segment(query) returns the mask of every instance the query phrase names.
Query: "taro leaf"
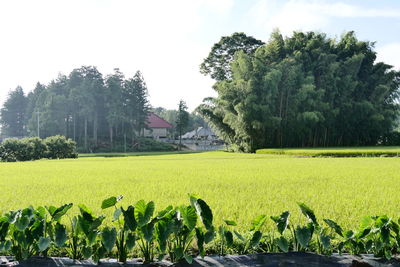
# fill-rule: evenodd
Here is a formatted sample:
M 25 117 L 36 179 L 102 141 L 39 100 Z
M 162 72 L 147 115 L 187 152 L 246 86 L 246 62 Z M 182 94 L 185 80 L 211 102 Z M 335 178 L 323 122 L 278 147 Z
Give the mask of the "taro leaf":
M 280 249 L 284 252 L 288 252 L 289 248 L 289 244 L 287 240 L 284 236 L 282 236 L 276 239 L 276 243 Z
M 262 233 L 259 231 L 255 231 L 257 232 L 254 232 L 252 237 L 250 241 L 250 245 L 252 248 L 256 248 L 259 244 L 262 237 Z
M 308 206 L 303 203 L 298 203 L 298 204 L 300 208 L 302 213 L 311 221 L 316 225 L 318 225 L 318 223 L 315 214 Z
M 382 227 L 380 233 L 380 237 L 383 243 L 389 244 L 390 242 L 390 230 L 388 226 L 384 226 L 386 227 Z
M 385 257 L 388 261 L 389 260 L 392 258 L 392 254 L 389 250 L 385 249 L 384 252 Z
M 128 206 L 127 210 L 122 209 L 124 220 L 124 228 L 133 231 L 136 229 L 137 224 L 135 219 L 134 208 L 133 206 Z
M 203 232 L 201 228 L 196 227 L 195 231 L 196 233 L 197 245 L 199 252 L 200 255 L 203 259 L 205 255 L 204 243 L 206 241 L 204 240 L 204 236 Z
M 50 245 L 51 240 L 50 237 L 41 237 L 39 238 L 38 247 L 40 252 L 42 252 L 46 250 Z
M 367 228 L 370 228 L 374 226 L 375 220 L 371 217 L 364 217 L 361 222 L 360 225 L 359 230 L 361 231 Z
M 193 230 L 196 225 L 197 220 L 197 216 L 196 211 L 193 207 L 189 206 L 185 207 L 186 206 L 183 206 L 179 208 L 179 213 L 180 211 L 183 220 L 183 224 L 190 230 Z
M 261 215 L 257 217 L 253 220 L 251 229 L 249 230 L 252 231 L 257 231 L 262 227 L 265 222 L 267 218 L 267 216 L 265 215 Z
M 98 217 L 93 220 L 90 226 L 90 230 L 92 230 L 92 231 L 97 229 L 102 223 L 105 218 L 105 217 L 106 216 L 102 215 Z
M 213 219 L 213 215 L 212 212 L 210 208 L 205 201 L 201 199 L 197 199 L 194 204 L 194 206 L 202 222 L 208 231 L 209 230 L 212 228 Z
M 354 232 L 352 230 L 348 230 L 344 232 L 343 235 L 346 239 L 350 239 L 354 238 Z
M 4 241 L 6 237 L 9 230 L 10 223 L 8 222 L 6 218 L 3 219 L 5 220 L 1 220 L 0 223 L 0 241 Z
M 311 239 L 311 233 L 308 227 L 303 227 L 297 226 L 295 233 L 296 237 L 300 244 L 303 248 L 307 248 L 309 243 Z
M 58 221 L 62 216 L 66 214 L 68 210 L 72 208 L 73 204 L 71 203 L 67 204 L 65 204 L 59 207 L 60 208 L 55 208 L 54 206 L 48 207 L 47 208 L 53 220 Z
M 102 209 L 106 209 L 113 206 L 117 203 L 117 198 L 113 196 L 113 197 L 108 198 L 103 200 L 101 206 Z
M 91 222 L 92 220 L 93 222 L 94 217 L 91 210 L 83 204 L 81 204 L 77 206 L 79 207 L 82 217 L 86 220 Z
M 162 219 L 167 216 L 174 210 L 173 206 L 169 205 L 171 206 L 169 206 L 163 210 L 159 212 L 158 211 L 157 218 L 158 219 L 160 219 L 158 220 Z
M 44 235 L 45 224 L 44 220 L 36 220 L 31 227 L 30 231 L 33 239 L 37 240 L 42 236 Z
M 88 246 L 84 246 L 82 250 L 83 257 L 86 259 L 89 259 L 92 255 L 92 247 Z
M 184 256 L 185 259 L 188 264 L 192 264 L 193 260 L 193 257 L 192 256 L 185 253 Z
M 93 254 L 93 257 L 92 257 L 95 262 L 99 263 L 100 259 L 104 258 L 104 257 L 107 252 L 106 248 L 103 247 L 105 246 L 98 246 L 95 250 Z
M 20 214 L 20 211 L 11 211 L 4 216 L 6 216 L 8 221 L 10 224 L 14 224 L 15 223 L 17 219 Z
M 242 241 L 243 242 L 245 242 L 245 238 L 238 232 L 235 230 L 234 233 L 238 239 Z
M 370 228 L 366 228 L 364 229 L 359 232 L 358 233 L 356 236 L 356 238 L 361 239 L 367 236 L 371 231 L 371 229 Z
M 155 227 L 155 230 L 156 238 L 158 242 L 160 249 L 162 253 L 165 253 L 166 249 L 167 241 L 170 234 L 172 230 L 170 226 L 170 223 L 164 220 L 160 220 L 162 221 L 158 221 Z
M 8 240 L 4 242 L 3 251 L 6 252 L 10 250 L 12 245 L 12 242 L 9 240 Z
M 55 226 L 55 243 L 59 248 L 63 247 L 68 238 L 67 235 L 66 227 L 63 225 L 59 223 L 58 222 Z
M 154 202 L 153 201 L 149 202 L 146 206 L 146 204 L 144 200 L 141 200 L 136 203 L 134 212 L 135 218 L 136 221 L 139 227 L 142 227 L 149 223 L 154 212 L 155 208 Z
M 132 250 L 134 248 L 136 240 L 136 236 L 132 233 L 128 233 L 126 237 L 126 247 L 128 251 Z
M 102 242 L 105 248 L 108 252 L 111 252 L 115 244 L 117 236 L 117 232 L 115 228 L 114 227 L 110 228 L 109 227 L 105 227 L 102 232 L 101 235 Z
M 377 228 L 382 228 L 386 226 L 390 223 L 391 219 L 386 216 L 380 216 L 376 219 L 375 224 Z
M 289 211 L 285 211 L 279 216 L 271 216 L 271 219 L 275 222 L 279 233 L 282 235 L 283 233 L 286 229 L 289 223 L 290 212 Z
M 330 236 L 321 234 L 320 237 L 321 242 L 324 248 L 327 250 L 330 248 L 330 240 L 331 240 Z
M 30 219 L 34 217 L 34 209 L 31 205 L 30 207 L 26 208 L 21 211 L 21 215 L 24 216 L 28 216 L 29 220 Z
M 208 231 L 204 233 L 204 240 L 206 244 L 210 243 L 214 238 L 215 236 L 215 232 L 214 227 L 211 227 L 211 228 L 207 230 Z
M 399 224 L 392 220 L 390 223 L 390 227 L 393 232 L 397 234 L 395 235 L 399 235 L 399 233 L 400 229 Z
M 237 223 L 235 221 L 231 220 L 225 220 L 223 221 L 227 224 L 225 225 L 232 226 L 237 226 Z
M 176 259 L 178 260 L 184 257 L 184 252 L 182 247 L 180 246 L 178 246 L 174 248 L 173 252 L 175 256 Z
M 115 210 L 113 216 L 113 221 L 118 221 L 120 216 L 122 212 L 121 208 L 119 208 Z
M 40 206 L 37 209 L 36 207 L 35 213 L 37 217 L 44 219 L 46 216 L 46 209 Z
M 225 231 L 224 235 L 225 237 L 227 247 L 229 248 L 233 246 L 233 235 L 231 231 Z
M 154 223 L 152 222 L 149 223 L 140 228 L 143 234 L 143 238 L 148 242 L 150 243 L 153 239 L 154 225 Z
M 338 235 L 343 237 L 343 231 L 341 227 L 337 223 L 332 220 L 328 219 L 324 219 L 325 223 L 337 233 Z
M 16 226 L 17 230 L 22 231 L 24 231 L 28 226 L 30 222 L 30 221 L 29 217 L 25 215 L 26 216 L 23 216 L 17 219 L 14 225 Z
M 369 252 L 369 249 L 370 251 L 373 245 L 373 241 L 372 240 L 368 240 L 365 245 L 366 252 Z

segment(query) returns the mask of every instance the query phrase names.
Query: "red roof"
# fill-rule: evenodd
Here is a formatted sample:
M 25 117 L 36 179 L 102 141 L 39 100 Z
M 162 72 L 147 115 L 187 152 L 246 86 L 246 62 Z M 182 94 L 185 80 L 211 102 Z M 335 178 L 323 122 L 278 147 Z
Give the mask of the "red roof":
M 150 113 L 148 117 L 148 127 L 151 128 L 171 128 L 174 126 L 162 118 L 157 115 L 153 113 Z

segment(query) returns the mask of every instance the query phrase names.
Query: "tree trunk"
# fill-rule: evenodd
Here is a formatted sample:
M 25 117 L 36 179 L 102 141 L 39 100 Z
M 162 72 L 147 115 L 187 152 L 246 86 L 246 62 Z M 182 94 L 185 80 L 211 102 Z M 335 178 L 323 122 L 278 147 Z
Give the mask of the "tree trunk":
M 98 132 L 98 118 L 97 114 L 95 114 L 93 124 L 93 137 L 95 145 L 97 146 Z
M 86 152 L 87 150 L 87 128 L 88 128 L 87 126 L 88 122 L 87 117 L 85 117 L 84 126 L 84 147 Z
M 111 125 L 109 128 L 110 143 L 110 147 L 112 150 L 113 146 L 113 129 Z

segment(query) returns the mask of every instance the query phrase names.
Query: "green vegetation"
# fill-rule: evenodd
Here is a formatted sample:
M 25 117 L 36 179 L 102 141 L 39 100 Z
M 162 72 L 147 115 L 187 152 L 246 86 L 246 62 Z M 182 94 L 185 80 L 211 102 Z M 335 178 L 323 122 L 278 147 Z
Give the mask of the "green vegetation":
M 218 227 L 214 221 L 214 212 L 204 200 L 195 195 L 189 195 L 189 203 L 177 206 L 168 205 L 165 209 L 156 212 L 155 202 L 140 200 L 133 205 L 125 206 L 120 204 L 123 196 L 105 198 L 100 205 L 102 210 L 113 210 L 112 218 L 107 218 L 103 215 L 97 216 L 86 205 L 78 204 L 79 214 L 72 217 L 67 213 L 73 207 L 72 203 L 59 206 L 31 207 L 5 213 L 0 218 L 0 253 L 14 256 L 18 261 L 39 255 L 48 256 L 68 255 L 71 259 L 92 259 L 96 262 L 105 257 L 117 257 L 119 262 L 126 262 L 129 256 L 141 256 L 145 263 L 161 260 L 167 255 L 172 262 L 186 261 L 192 263 L 194 255 L 203 256 L 217 252 L 221 255 L 229 254 L 247 254 L 257 252 L 309 251 L 329 255 L 334 252 L 348 252 L 353 254 L 372 253 L 376 256 L 390 259 L 400 250 L 400 226 L 397 220 L 384 216 L 366 216 L 357 229 L 345 229 L 331 219 L 319 220 L 312 209 L 302 202 L 297 204 L 303 217 L 300 221 L 292 222 L 290 211 L 286 211 L 277 216 L 259 215 L 252 220 L 249 230 L 244 232 L 235 230 L 237 223 L 232 220 L 226 220 Z M 269 217 L 276 228 L 266 232 L 264 227 Z M 61 220 L 64 216 L 69 218 L 69 224 Z M 108 225 L 104 224 L 108 219 Z
M 14 138 L 6 139 L 4 142 L 0 143 L 0 161 L 6 162 L 25 161 L 36 160 L 44 158 L 53 159 L 77 158 L 76 147 L 76 143 L 70 139 L 67 139 L 63 136 L 53 136 L 42 139 L 35 137 L 18 139 Z
M 216 82 L 213 87 L 217 93 L 216 98 L 206 98 L 204 103 L 197 108 L 224 141 L 232 145 L 232 149 L 247 152 L 253 152 L 257 149 L 272 147 L 368 146 L 385 143 L 393 145 L 400 145 L 392 142 L 400 139 L 390 133 L 396 128 L 399 113 L 400 73 L 391 66 L 376 60 L 377 56 L 372 42 L 358 40 L 353 32 L 346 33 L 340 38 L 328 38 L 325 33 L 311 32 L 294 32 L 292 36 L 285 37 L 278 31 L 274 31 L 266 44 L 244 34 L 235 33 L 231 36 L 223 37 L 212 48 L 210 53 L 201 66 L 201 72 L 214 78 Z
M 258 154 L 268 154 L 291 155 L 299 156 L 320 157 L 377 157 L 381 156 L 386 157 L 400 157 L 400 147 L 337 147 L 335 148 L 299 148 L 271 149 L 260 149 L 255 152 Z
M 398 209 L 400 184 L 400 158 L 304 158 L 281 155 L 255 154 L 243 154 L 220 152 L 209 152 L 205 153 L 179 154 L 158 153 L 144 156 L 107 158 L 99 157 L 90 157 L 61 160 L 41 160 L 32 162 L 0 163 L 2 197 L 0 201 L 1 212 L 28 206 L 59 205 L 70 202 L 75 204 L 84 203 L 93 209 L 95 215 L 103 212 L 98 206 L 103 199 L 111 195 L 123 194 L 125 203 L 135 203 L 140 199 L 156 201 L 157 211 L 170 205 L 178 206 L 186 203 L 188 192 L 202 196 L 215 211 L 214 219 L 219 226 L 224 219 L 235 220 L 238 224 L 237 230 L 244 230 L 248 228 L 249 219 L 261 214 L 274 215 L 286 210 L 294 211 L 291 218 L 295 223 L 300 217 L 296 206 L 296 202 L 303 202 L 312 207 L 318 217 L 333 219 L 345 228 L 355 229 L 363 216 L 385 214 L 391 217 L 398 217 L 400 213 Z M 266 228 L 273 228 L 271 224 L 267 223 Z M 106 209 L 105 214 L 112 215 Z

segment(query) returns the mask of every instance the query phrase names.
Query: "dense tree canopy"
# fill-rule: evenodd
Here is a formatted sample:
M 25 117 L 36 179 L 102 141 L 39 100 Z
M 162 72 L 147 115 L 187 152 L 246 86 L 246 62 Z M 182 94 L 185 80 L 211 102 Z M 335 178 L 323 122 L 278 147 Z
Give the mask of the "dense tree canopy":
M 250 53 L 251 49 L 239 50 L 229 65 L 232 77 L 214 77 L 217 81 L 214 87 L 218 94 L 217 98 L 208 98 L 197 109 L 206 118 L 225 141 L 235 146 L 239 150 L 251 152 L 258 148 L 271 147 L 375 145 L 386 134 L 394 128 L 399 109 L 397 101 L 399 95 L 400 73 L 393 70 L 391 66 L 381 62 L 376 62 L 376 54 L 373 43 L 358 40 L 353 32 L 346 33 L 338 40 L 328 38 L 324 33 L 308 32 L 296 32 L 290 37 L 285 38 L 276 30 L 271 36 L 269 42 Z M 223 37 L 225 43 L 231 37 Z M 235 39 L 235 33 L 231 38 Z
M 131 78 L 127 78 L 116 68 L 113 74 L 104 77 L 94 66 L 85 66 L 73 70 L 68 76 L 61 75 L 46 86 L 38 83 L 33 91 L 26 96 L 20 86 L 11 91 L 1 110 L 2 136 L 35 136 L 46 137 L 60 134 L 73 139 L 85 150 L 102 146 L 106 142 L 112 145 L 115 138 L 121 139 L 127 136 L 131 142 L 135 142 L 135 138 L 141 135 L 146 125 L 147 116 L 150 106 L 148 99 L 147 87 L 142 75 L 139 71 Z

